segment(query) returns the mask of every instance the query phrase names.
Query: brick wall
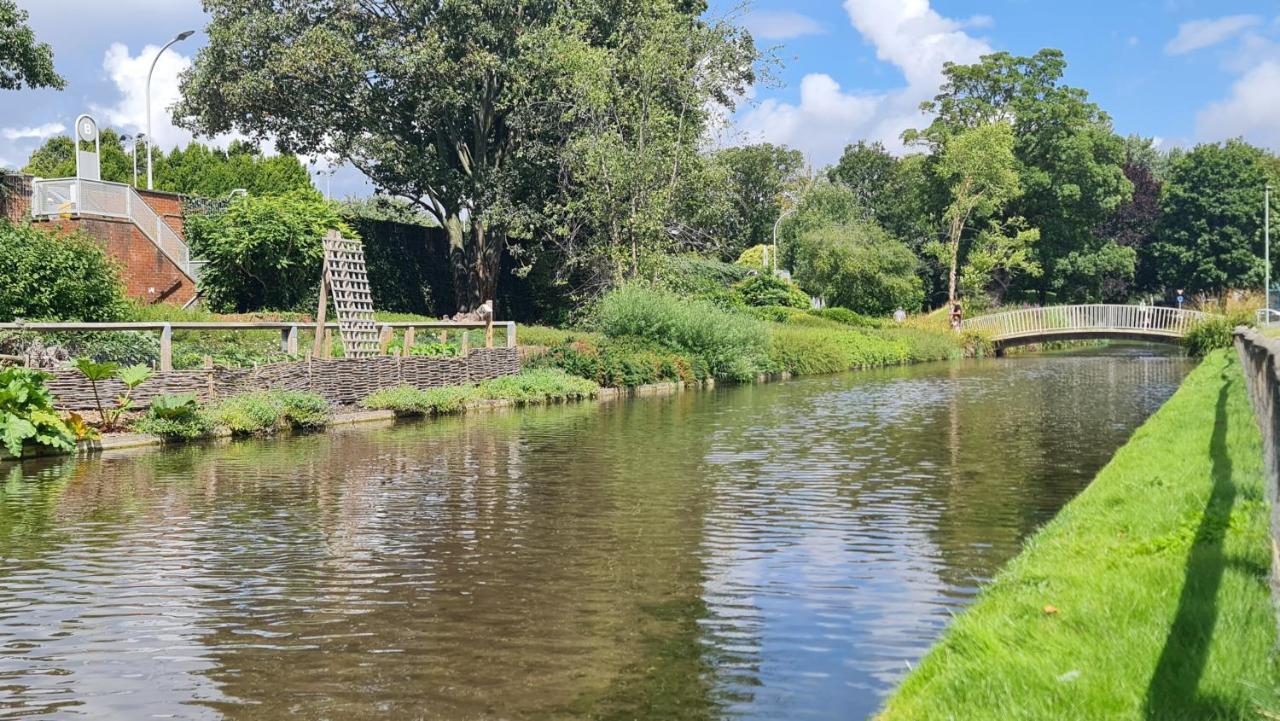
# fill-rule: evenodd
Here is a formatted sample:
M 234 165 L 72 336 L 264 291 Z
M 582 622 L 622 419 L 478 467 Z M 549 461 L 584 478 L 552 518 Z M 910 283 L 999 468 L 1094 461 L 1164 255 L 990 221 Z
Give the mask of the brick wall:
M 5 217 L 16 222 L 24 221 L 30 218 L 30 207 L 32 190 L 31 185 L 32 176 L 21 174 L 2 174 L 0 178 L 0 182 L 4 186 L 0 191 L 0 217 Z
M 162 302 L 182 305 L 194 298 L 196 290 L 193 280 L 184 273 L 130 221 L 119 219 L 80 217 L 82 218 L 62 218 L 38 223 L 68 232 L 81 231 L 102 243 L 108 254 L 119 264 L 127 295 L 146 303 Z
M 137 191 L 146 203 L 181 237 L 185 240 L 185 232 L 183 210 L 183 196 L 175 193 L 138 189 Z

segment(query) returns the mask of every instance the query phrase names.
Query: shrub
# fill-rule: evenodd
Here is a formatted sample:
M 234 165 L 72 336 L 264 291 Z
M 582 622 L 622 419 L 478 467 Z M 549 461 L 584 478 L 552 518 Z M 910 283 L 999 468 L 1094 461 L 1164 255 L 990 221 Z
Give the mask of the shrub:
M 656 254 L 645 259 L 641 272 L 641 276 L 652 280 L 653 284 L 679 295 L 687 297 L 707 297 L 721 293 L 750 274 L 750 269 L 737 265 L 701 257 L 693 254 L 678 255 Z
M 745 381 L 767 367 L 768 327 L 748 316 L 723 310 L 707 302 L 685 299 L 664 291 L 645 288 L 632 284 L 617 289 L 602 299 L 598 312 L 598 324 L 605 335 L 611 338 L 633 337 L 656 343 L 666 348 L 691 354 L 705 364 L 712 374 Z
M 1233 334 L 1236 327 L 1253 325 L 1254 319 L 1248 311 L 1241 310 L 1222 315 L 1212 315 L 1196 322 L 1188 331 L 1185 342 L 1188 353 L 1196 357 L 1202 357 L 1215 350 L 1233 345 Z
M 427 389 L 421 389 L 408 385 L 403 385 L 392 388 L 376 391 L 361 401 L 363 407 L 373 410 L 391 410 L 401 414 L 417 415 L 458 413 L 464 411 L 467 403 L 479 396 L 479 391 L 473 386 L 455 386 Z
M 323 237 L 329 229 L 337 229 L 347 238 L 359 237 L 340 218 L 334 205 L 322 199 L 316 191 L 308 189 L 275 196 L 240 196 L 231 201 L 224 210 L 192 214 L 186 220 L 187 237 L 193 252 L 208 261 L 201 274 L 201 286 L 210 307 L 221 312 L 244 312 L 264 309 L 293 310 L 308 306 L 315 299 L 323 258 Z
M 100 363 L 84 358 L 75 359 L 74 365 L 90 383 L 96 407 L 98 411 L 102 428 L 108 430 L 118 427 L 121 418 L 132 406 L 132 391 L 152 377 L 152 371 L 144 365 L 135 365 L 122 368 L 114 363 Z M 104 406 L 100 393 L 99 384 L 112 379 L 118 379 L 125 385 L 125 392 L 117 398 L 111 407 Z
M 869 314 L 887 315 L 899 307 L 909 310 L 919 309 L 924 299 L 923 284 L 917 273 L 918 260 L 909 248 L 872 223 L 825 224 L 799 236 L 794 249 L 796 280 L 802 287 L 821 296 L 830 303 Z
M 52 396 L 44 384 L 47 374 L 21 367 L 10 367 L 0 370 L 0 437 L 9 453 L 14 456 L 22 456 L 24 445 L 32 442 L 68 452 L 74 449 L 75 435 L 62 419 L 54 412 Z
M 509 400 L 522 404 L 537 404 L 592 397 L 598 393 L 599 387 L 595 382 L 582 378 L 570 375 L 562 370 L 553 368 L 526 369 L 519 374 L 492 379 L 479 385 L 478 392 L 483 398 Z
M 682 355 L 639 339 L 621 338 L 597 343 L 589 340 L 581 340 L 553 347 L 532 362 L 534 367 L 553 367 L 562 369 L 572 375 L 589 379 L 604 387 L 629 387 L 665 381 L 695 381 L 708 376 L 705 366 L 689 356 Z
M 842 324 L 857 327 L 878 328 L 885 327 L 887 322 L 882 319 L 866 316 L 842 307 L 829 307 L 809 311 L 812 315 L 836 321 Z
M 327 402 L 320 396 L 307 392 L 273 390 L 249 393 L 231 397 L 219 403 L 211 409 L 210 416 L 216 425 L 224 427 L 236 435 L 268 434 L 284 430 L 309 430 L 323 427 L 328 423 L 332 412 Z
M 770 270 L 774 260 L 775 247 L 773 245 L 759 244 L 745 249 L 734 264 L 753 270 Z M 765 260 L 765 255 L 767 249 L 770 263 L 766 267 Z
M 80 233 L 62 233 L 37 228 L 28 224 L 15 224 L 0 218 L 0 279 L 0 321 L 9 322 L 15 318 L 94 322 L 120 320 L 124 315 L 127 307 L 117 268 L 98 243 Z
M 734 288 L 747 306 L 759 307 L 766 306 L 780 306 L 807 310 L 811 304 L 809 296 L 796 285 L 783 278 L 767 273 L 759 273 L 736 283 Z
M 172 440 L 191 440 L 208 435 L 213 429 L 213 421 L 201 411 L 195 393 L 183 394 L 163 395 L 153 399 L 146 415 L 135 423 L 134 427 L 137 431 L 163 437 Z

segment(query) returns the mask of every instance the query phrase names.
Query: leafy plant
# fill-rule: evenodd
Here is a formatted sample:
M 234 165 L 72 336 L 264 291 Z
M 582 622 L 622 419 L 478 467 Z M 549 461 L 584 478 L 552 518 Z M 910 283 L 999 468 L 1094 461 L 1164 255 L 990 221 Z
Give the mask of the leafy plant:
M 116 363 L 99 363 L 86 358 L 77 358 L 73 364 L 90 382 L 92 391 L 103 429 L 110 430 L 118 427 L 121 418 L 132 406 L 132 393 L 139 386 L 151 378 L 153 373 L 147 366 L 135 365 L 122 368 Z M 98 384 L 117 378 L 125 387 L 125 392 L 116 398 L 114 406 L 109 408 L 104 406 Z
M 807 309 L 811 305 L 809 296 L 795 284 L 785 279 L 762 271 L 735 284 L 734 288 L 740 295 L 747 306 L 781 306 L 802 309 Z
M 25 444 L 33 442 L 60 450 L 69 451 L 74 449 L 75 435 L 63 420 L 54 412 L 52 396 L 44 384 L 47 374 L 22 367 L 10 367 L 0 370 L 0 435 L 7 450 L 12 456 L 21 456 Z
M 80 233 L 69 234 L 25 224 L 15 224 L 0 216 L 0 257 L 5 259 L 0 266 L 0 320 L 7 322 L 17 318 L 77 321 L 111 321 L 121 319 L 126 309 L 124 290 L 117 267 L 108 257 L 100 244 Z
M 483 398 L 509 400 L 522 404 L 536 404 L 594 397 L 599 390 L 599 386 L 590 380 L 570 375 L 562 370 L 551 368 L 529 369 L 515 375 L 505 376 L 487 381 L 479 385 L 478 392 Z
M 1227 315 L 1211 315 L 1194 323 L 1187 333 L 1185 344 L 1189 354 L 1196 357 L 1203 357 L 1214 350 L 1230 347 L 1233 343 L 1234 329 L 1239 326 L 1249 326 L 1254 324 L 1253 316 L 1246 311 L 1237 311 Z
M 133 426 L 140 432 L 161 436 L 167 439 L 190 440 L 208 435 L 213 428 L 213 421 L 200 410 L 199 402 L 195 393 L 163 395 L 153 399 L 146 415 Z
M 416 415 L 457 413 L 465 410 L 467 403 L 480 396 L 478 390 L 473 386 L 454 386 L 426 389 L 420 389 L 407 384 L 395 387 L 376 391 L 360 402 L 363 407 L 374 410 L 391 410 L 401 414 Z
M 208 413 L 215 424 L 226 428 L 236 435 L 269 434 L 285 430 L 310 430 L 325 426 L 331 418 L 332 409 L 320 395 L 299 391 L 272 390 L 255 392 L 230 397 L 214 406 Z

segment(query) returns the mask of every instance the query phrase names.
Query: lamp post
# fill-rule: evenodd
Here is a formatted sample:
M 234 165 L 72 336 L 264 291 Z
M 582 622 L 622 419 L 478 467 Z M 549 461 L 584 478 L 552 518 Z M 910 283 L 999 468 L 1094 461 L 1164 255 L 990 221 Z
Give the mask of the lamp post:
M 152 119 L 151 106 L 151 82 L 155 67 L 159 59 L 168 48 L 176 43 L 186 39 L 195 33 L 193 31 L 184 31 L 179 34 L 160 49 L 153 60 L 148 73 L 146 85 L 146 116 L 147 186 L 148 190 L 153 189 L 152 140 L 153 136 L 151 124 Z
M 1270 280 L 1271 274 L 1270 251 L 1269 247 L 1270 243 L 1270 202 L 1271 184 L 1267 181 L 1264 192 L 1264 260 L 1265 270 L 1264 307 L 1267 312 L 1267 322 L 1270 322 Z
M 793 207 L 781 213 L 775 222 L 773 230 L 772 271 L 774 275 L 777 275 L 777 264 L 779 252 L 778 241 L 778 231 L 780 224 L 785 217 L 797 211 L 797 207 Z

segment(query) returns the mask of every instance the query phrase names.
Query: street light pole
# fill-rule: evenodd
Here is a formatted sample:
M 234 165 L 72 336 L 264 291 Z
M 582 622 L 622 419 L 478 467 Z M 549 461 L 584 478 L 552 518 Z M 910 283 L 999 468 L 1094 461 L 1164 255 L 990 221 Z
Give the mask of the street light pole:
M 781 222 L 786 216 L 795 212 L 797 208 L 793 207 L 781 213 L 775 222 L 773 229 L 772 270 L 773 274 L 777 276 L 777 265 L 779 252 L 778 241 L 778 230 Z
M 1270 202 L 1271 184 L 1267 181 L 1264 192 L 1264 257 L 1265 271 L 1264 306 L 1267 311 L 1267 322 L 1270 322 L 1269 313 L 1271 305 L 1270 300 L 1271 271 L 1270 254 Z
M 153 189 L 152 143 L 153 134 L 151 124 L 152 120 L 151 105 L 151 86 L 152 76 L 159 59 L 167 49 L 176 43 L 186 39 L 192 35 L 195 31 L 184 31 L 179 34 L 160 49 L 153 60 L 148 73 L 146 85 L 146 118 L 147 184 L 148 191 Z

